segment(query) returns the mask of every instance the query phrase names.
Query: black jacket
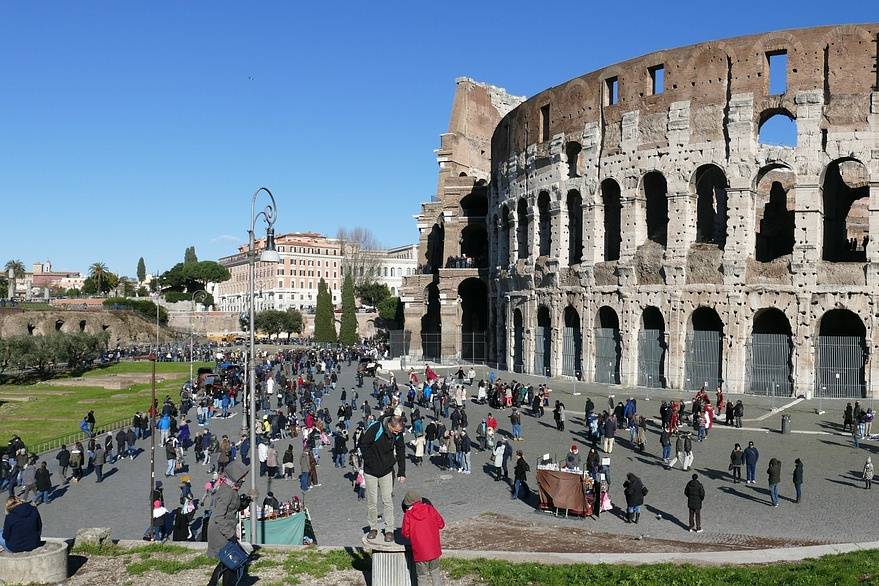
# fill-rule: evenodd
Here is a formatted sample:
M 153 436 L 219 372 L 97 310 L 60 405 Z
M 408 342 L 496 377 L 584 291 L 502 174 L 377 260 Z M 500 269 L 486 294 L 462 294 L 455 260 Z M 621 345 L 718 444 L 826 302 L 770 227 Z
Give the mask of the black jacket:
M 624 492 L 626 503 L 628 507 L 640 506 L 643 505 L 644 499 L 644 489 L 642 481 L 636 475 L 629 473 L 626 481 L 624 484 L 625 487 Z
M 402 433 L 395 435 L 387 428 L 387 417 L 379 422 L 373 424 L 362 434 L 359 444 L 363 457 L 365 473 L 376 477 L 382 477 L 394 470 L 394 464 L 397 463 L 397 476 L 405 476 L 405 445 Z
M 793 473 L 793 484 L 803 484 L 803 476 L 804 472 L 803 465 L 801 461 L 796 461 Z
M 514 479 L 518 481 L 525 482 L 526 480 L 526 475 L 530 468 L 529 464 L 525 460 L 524 458 L 518 458 L 516 464 L 514 468 Z
M 687 497 L 688 504 L 688 508 L 692 510 L 701 510 L 703 501 L 705 496 L 704 486 L 697 479 L 693 479 L 687 483 L 683 494 Z

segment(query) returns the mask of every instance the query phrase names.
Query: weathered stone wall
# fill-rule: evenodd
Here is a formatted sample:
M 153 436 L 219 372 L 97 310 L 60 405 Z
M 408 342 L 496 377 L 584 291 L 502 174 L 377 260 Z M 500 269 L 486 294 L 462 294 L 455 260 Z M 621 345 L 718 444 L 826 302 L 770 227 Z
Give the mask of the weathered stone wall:
M 569 305 L 580 319 L 582 379 L 596 379 L 595 319 L 601 307 L 611 308 L 619 320 L 619 383 L 636 384 L 642 368 L 638 340 L 645 308 L 659 309 L 666 338 L 664 385 L 676 388 L 698 387 L 701 382 L 686 380 L 687 342 L 696 308 L 713 308 L 722 323 L 722 379 L 731 391 L 748 391 L 751 341 L 755 316 L 772 307 L 783 311 L 791 328 L 793 392 L 810 396 L 816 388 L 816 341 L 822 316 L 833 308 L 854 312 L 866 331 L 864 382 L 868 395 L 879 385 L 877 307 L 879 287 L 879 84 L 877 40 L 879 24 L 784 31 L 713 42 L 653 53 L 581 76 L 528 99 L 502 118 L 492 138 L 489 206 L 492 258 L 490 273 L 493 332 L 504 344 L 494 358 L 506 367 L 514 367 L 514 311 L 523 319 L 521 368 L 533 372 L 538 306 L 547 306 L 550 316 L 550 371 L 562 373 L 564 314 Z M 858 249 L 846 263 L 828 257 L 827 226 L 833 219 L 829 176 L 835 165 L 845 187 L 864 190 L 847 211 L 843 238 Z M 796 147 L 772 146 L 758 141 L 761 123 L 777 112 L 790 116 L 796 123 Z M 780 237 L 775 235 L 786 212 L 794 223 L 791 250 L 769 260 L 756 261 L 757 246 L 775 247 Z M 769 92 L 768 56 L 780 51 L 787 53 L 786 91 L 775 96 Z M 546 259 L 538 258 L 540 235 L 538 200 L 543 192 L 549 195 L 550 251 Z M 606 179 L 619 185 L 620 233 L 608 233 L 606 215 L 617 213 L 602 196 Z M 667 204 L 664 243 L 650 223 L 650 201 Z M 659 200 L 649 194 L 648 173 L 659 172 L 667 185 Z M 664 92 L 652 96 L 650 68 L 664 67 Z M 581 225 L 582 260 L 571 257 L 571 229 Z M 617 78 L 619 100 L 609 104 L 608 79 Z M 608 242 L 619 237 L 619 258 L 607 258 Z M 574 194 L 583 202 L 573 219 L 568 201 Z M 528 250 L 523 256 L 518 249 L 524 227 Z M 772 188 L 779 190 L 774 215 L 770 203 Z M 714 218 L 711 226 L 699 218 Z
M 27 335 L 44 335 L 57 331 L 69 333 L 83 332 L 95 334 L 105 331 L 109 333 L 109 346 L 126 345 L 130 343 L 147 343 L 154 342 L 156 338 L 156 328 L 155 323 L 145 319 L 135 312 L 127 311 L 95 310 L 86 311 L 68 310 L 47 311 L 11 309 L 0 309 L 0 338 Z M 166 340 L 171 333 L 163 327 L 159 335 L 161 340 Z

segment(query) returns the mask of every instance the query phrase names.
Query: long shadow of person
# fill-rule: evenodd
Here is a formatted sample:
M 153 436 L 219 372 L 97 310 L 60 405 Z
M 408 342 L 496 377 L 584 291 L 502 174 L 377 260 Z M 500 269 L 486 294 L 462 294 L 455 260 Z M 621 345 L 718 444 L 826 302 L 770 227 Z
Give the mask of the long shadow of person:
M 662 518 L 672 522 L 677 525 L 683 529 L 689 529 L 689 525 L 674 515 L 662 510 L 657 507 L 653 505 L 645 505 L 646 509 L 653 514 L 658 518 Z

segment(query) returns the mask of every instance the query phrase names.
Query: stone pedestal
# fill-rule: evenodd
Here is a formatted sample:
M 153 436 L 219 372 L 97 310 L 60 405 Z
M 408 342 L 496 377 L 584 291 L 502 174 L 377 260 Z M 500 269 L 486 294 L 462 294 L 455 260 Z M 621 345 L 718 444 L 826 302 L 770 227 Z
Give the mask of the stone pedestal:
M 418 583 L 414 573 L 414 565 L 411 560 L 411 555 L 408 551 L 408 546 L 398 542 L 385 543 L 383 535 L 379 534 L 376 540 L 368 540 L 366 535 L 362 540 L 364 550 L 371 553 L 371 581 L 374 586 L 412 586 Z
M 0 552 L 0 584 L 58 584 L 66 581 L 68 577 L 68 548 L 66 543 L 60 542 L 48 542 L 41 547 L 29 552 L 13 553 L 6 551 Z

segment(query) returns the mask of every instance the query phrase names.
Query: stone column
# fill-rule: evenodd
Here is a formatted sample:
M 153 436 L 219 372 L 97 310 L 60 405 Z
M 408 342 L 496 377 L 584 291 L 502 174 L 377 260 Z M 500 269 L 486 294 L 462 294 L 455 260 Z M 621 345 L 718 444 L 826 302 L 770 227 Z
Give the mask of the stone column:
M 791 262 L 791 267 L 794 285 L 809 290 L 813 290 L 817 283 L 817 266 L 822 257 L 823 239 L 823 207 L 821 199 L 821 191 L 818 185 L 817 177 L 802 177 L 798 176 L 795 188 L 795 240 Z
M 724 330 L 724 355 L 723 374 L 725 391 L 729 393 L 745 393 L 744 385 L 745 381 L 745 369 L 747 350 L 750 346 L 749 335 L 750 331 L 749 323 L 743 320 L 741 309 L 743 302 L 743 296 L 738 293 L 729 295 Z
M 664 264 L 666 285 L 681 286 L 686 285 L 686 265 L 689 248 L 695 239 L 695 224 L 694 213 L 695 205 L 694 196 L 687 191 L 669 191 L 667 195 L 669 204 L 669 221 L 667 233 L 667 245 Z
M 441 345 L 440 354 L 443 361 L 457 357 L 459 358 L 461 354 L 460 341 L 460 303 L 455 292 L 446 292 L 440 291 L 440 297 Z
M 810 293 L 802 293 L 797 295 L 797 304 L 798 312 L 795 320 L 792 324 L 794 344 L 797 349 L 792 359 L 794 370 L 794 384 L 795 394 L 810 398 L 814 396 L 816 379 L 815 364 L 817 325 L 817 316 L 813 313 Z
M 875 290 L 879 285 L 879 181 L 871 181 L 869 187 L 870 194 L 869 213 L 869 229 L 870 239 L 867 245 L 867 284 L 870 290 Z
M 685 342 L 688 316 L 683 310 L 681 297 L 679 292 L 675 290 L 670 292 L 669 299 L 669 313 L 666 324 L 669 342 L 667 351 L 668 363 L 667 375 L 669 388 L 682 389 L 685 383 Z
M 631 262 L 639 245 L 646 239 L 646 230 L 645 199 L 638 194 L 636 189 L 627 186 L 628 182 L 624 182 L 626 186 L 621 188 L 621 229 L 620 264 Z
M 637 300 L 624 293 L 621 310 L 620 323 L 621 347 L 621 384 L 625 386 L 633 386 L 638 384 L 637 372 L 638 358 L 638 339 L 640 310 Z
M 414 298 L 401 298 L 401 302 L 404 303 L 404 332 L 410 332 L 410 337 L 409 356 L 420 356 L 423 352 L 421 334 L 421 318 L 425 311 L 424 299 L 418 300 Z
M 750 187 L 730 187 L 726 190 L 727 196 L 727 237 L 723 253 L 724 283 L 728 285 L 743 284 L 745 279 L 746 264 L 748 256 L 752 256 L 755 249 L 754 222 L 754 195 Z

